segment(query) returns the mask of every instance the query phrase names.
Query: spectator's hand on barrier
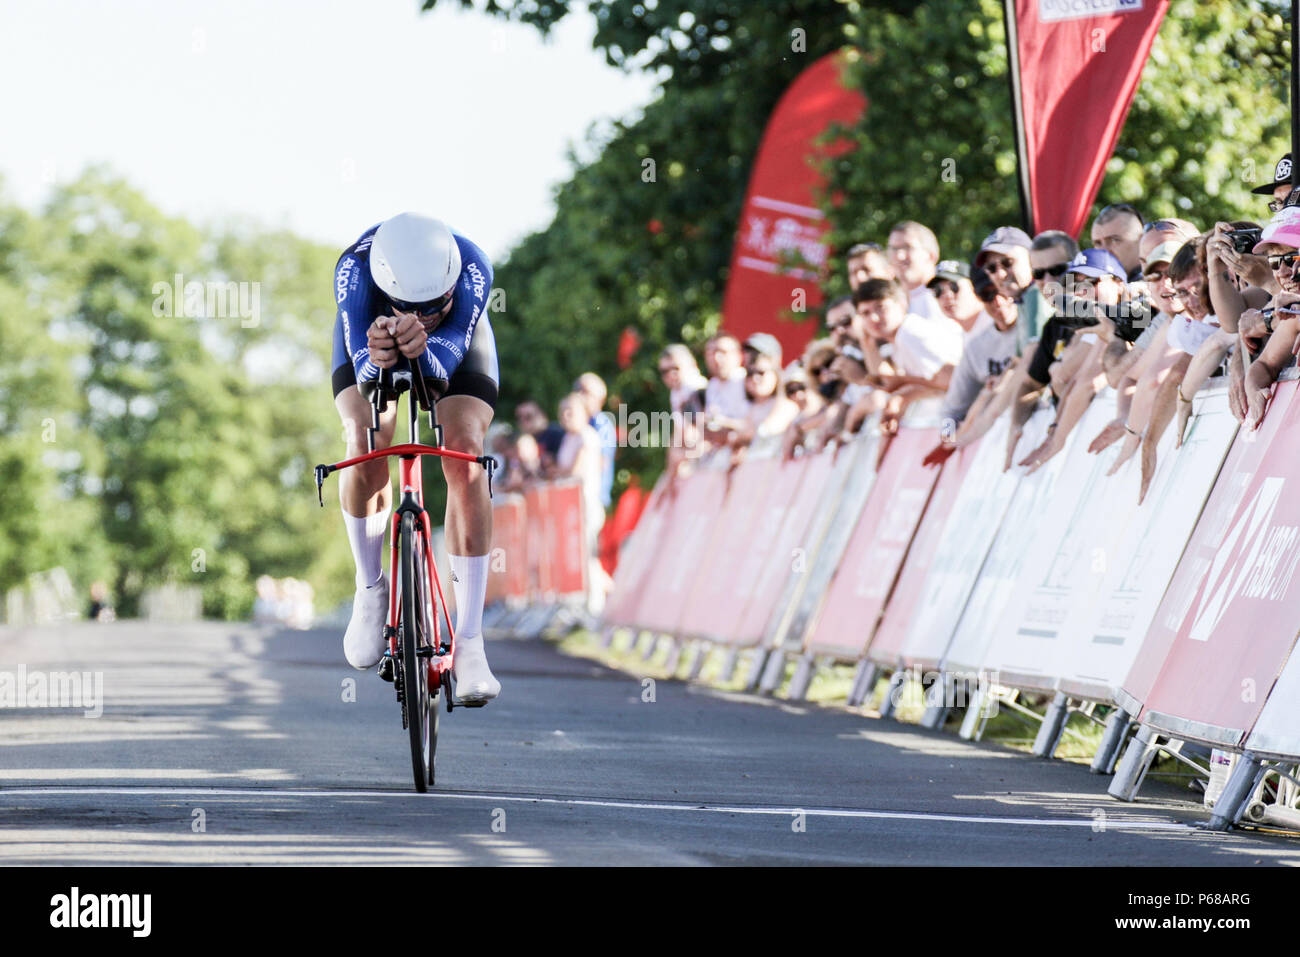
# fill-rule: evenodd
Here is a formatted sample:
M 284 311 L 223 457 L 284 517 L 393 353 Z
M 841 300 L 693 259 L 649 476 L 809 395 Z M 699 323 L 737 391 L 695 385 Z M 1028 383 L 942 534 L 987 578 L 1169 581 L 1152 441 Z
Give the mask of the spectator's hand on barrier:
M 1012 426 L 1009 431 L 1008 440 L 1008 444 L 1004 463 L 1003 472 L 1008 472 L 1012 465 L 1016 448 L 1023 434 L 1023 428 Z
M 1245 376 L 1243 366 L 1244 347 L 1236 350 L 1229 356 L 1229 372 L 1228 395 L 1230 411 L 1239 423 L 1244 423 L 1247 412 L 1247 404 L 1245 388 Z
M 371 361 L 379 368 L 386 369 L 395 366 L 399 355 L 397 342 L 392 330 L 396 321 L 393 317 L 378 317 L 367 330 L 367 342 Z
M 1260 389 L 1252 389 L 1247 391 L 1247 406 L 1248 410 L 1245 425 L 1252 431 L 1257 430 L 1267 412 L 1273 390 L 1271 385 Z
M 942 465 L 956 450 L 956 446 L 941 443 L 929 452 L 924 458 L 922 463 L 924 467 L 936 467 Z
M 1176 449 L 1182 446 L 1185 435 L 1187 423 L 1193 410 L 1193 402 L 1184 395 L 1182 385 L 1179 386 L 1177 400 L 1177 409 L 1175 423 L 1175 431 Z
M 902 415 L 902 410 L 885 409 L 881 412 L 879 428 L 882 436 L 892 437 L 898 433 L 899 425 Z
M 1138 449 L 1141 443 L 1142 436 L 1126 429 L 1126 436 L 1125 441 L 1117 457 L 1110 468 L 1106 473 L 1106 478 L 1115 475 L 1128 460 Z
M 1125 435 L 1125 421 L 1119 417 L 1106 425 L 1091 442 L 1087 450 L 1089 454 L 1097 454 L 1117 441 Z

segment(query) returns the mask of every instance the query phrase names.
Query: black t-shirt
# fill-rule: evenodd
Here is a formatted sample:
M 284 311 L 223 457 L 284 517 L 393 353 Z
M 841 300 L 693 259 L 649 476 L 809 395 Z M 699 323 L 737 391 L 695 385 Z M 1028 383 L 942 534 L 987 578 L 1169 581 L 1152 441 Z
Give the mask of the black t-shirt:
M 1047 385 L 1050 381 L 1050 367 L 1060 356 L 1072 338 L 1074 330 L 1066 325 L 1058 318 L 1054 316 L 1044 324 L 1038 345 L 1030 364 L 1028 371 L 1028 376 L 1041 385 Z
M 539 446 L 554 459 L 558 455 L 559 449 L 565 435 L 565 429 L 556 423 L 550 423 L 545 429 L 536 434 L 535 438 Z

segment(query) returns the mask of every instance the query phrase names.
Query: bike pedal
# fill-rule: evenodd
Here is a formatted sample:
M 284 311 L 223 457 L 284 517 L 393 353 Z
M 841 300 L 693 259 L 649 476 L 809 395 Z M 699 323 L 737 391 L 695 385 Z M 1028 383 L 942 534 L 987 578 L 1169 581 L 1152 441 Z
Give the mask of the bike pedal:
M 486 705 L 492 699 L 472 699 L 466 700 L 457 698 L 455 704 L 460 707 L 471 708 L 480 708 Z
M 393 659 L 390 654 L 385 654 L 381 659 L 379 664 L 377 673 L 382 680 L 392 683 L 395 681 L 395 671 Z

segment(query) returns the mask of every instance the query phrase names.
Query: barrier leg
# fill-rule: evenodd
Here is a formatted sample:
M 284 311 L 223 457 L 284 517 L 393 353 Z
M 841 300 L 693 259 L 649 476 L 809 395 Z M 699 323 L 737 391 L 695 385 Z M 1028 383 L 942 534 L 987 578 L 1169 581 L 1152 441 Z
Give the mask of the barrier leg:
M 760 684 L 758 689 L 761 693 L 772 694 L 778 689 L 784 676 L 786 660 L 786 653 L 779 649 L 773 649 L 769 654 L 763 671 Z
M 642 661 L 648 661 L 653 657 L 657 650 L 660 643 L 660 634 L 652 633 L 646 648 L 642 654 Z
M 799 657 L 797 666 L 792 679 L 788 694 L 788 699 L 794 701 L 800 701 L 804 700 L 816 670 L 814 658 L 812 654 L 804 654 Z
M 721 665 L 718 679 L 720 683 L 729 683 L 733 680 L 737 663 L 739 659 L 739 650 L 733 647 L 728 649 Z
M 613 642 L 615 629 L 611 627 L 606 627 L 601 631 L 600 646 L 603 650 L 610 648 Z
M 752 649 L 750 664 L 744 683 L 744 689 L 749 692 L 758 691 L 759 683 L 764 673 L 764 667 L 767 661 L 767 651 L 760 646 Z
M 665 664 L 665 670 L 671 676 L 675 676 L 681 661 L 683 642 L 675 637 L 672 641 L 668 658 Z
M 863 659 L 857 665 L 846 704 L 851 707 L 860 707 L 874 688 L 879 669 L 875 664 Z
M 1090 772 L 1096 774 L 1107 774 L 1112 773 L 1119 756 L 1123 741 L 1131 724 L 1131 719 L 1127 712 L 1117 707 L 1107 718 L 1104 734 L 1090 768 Z
M 1038 757 L 1051 758 L 1058 746 L 1069 716 L 1068 698 L 1063 692 L 1057 692 L 1047 710 L 1039 727 L 1031 752 Z
M 968 703 L 966 712 L 959 730 L 959 737 L 964 740 L 977 740 L 981 734 L 983 729 L 982 721 L 988 692 L 987 686 L 981 682 L 976 686 Z
M 951 709 L 947 702 L 954 699 L 949 691 L 953 684 L 953 677 L 945 673 L 940 673 L 925 691 L 925 697 L 926 707 L 920 722 L 921 726 L 931 730 L 941 730 Z
M 1258 758 L 1248 753 L 1242 755 L 1233 767 L 1223 791 L 1214 803 L 1208 829 L 1216 831 L 1227 831 L 1240 820 L 1255 789 L 1261 770 L 1261 764 Z
M 697 641 L 695 647 L 688 671 L 688 680 L 694 681 L 698 679 L 709 652 L 709 647 L 707 642 L 703 641 Z
M 889 685 L 879 708 L 880 718 L 885 719 L 893 719 L 896 707 L 900 700 L 908 679 L 906 669 L 899 668 L 891 675 Z
M 1158 749 L 1155 742 L 1157 735 L 1153 729 L 1144 725 L 1139 730 L 1128 746 L 1116 769 L 1114 777 L 1108 789 L 1108 794 L 1122 801 L 1133 801 L 1139 786 Z

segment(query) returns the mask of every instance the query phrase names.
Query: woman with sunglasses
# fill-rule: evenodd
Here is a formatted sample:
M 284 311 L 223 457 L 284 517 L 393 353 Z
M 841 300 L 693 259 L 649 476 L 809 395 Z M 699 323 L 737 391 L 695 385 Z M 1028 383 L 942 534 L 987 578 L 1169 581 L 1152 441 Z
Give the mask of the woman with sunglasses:
M 1255 246 L 1253 252 L 1266 255 L 1269 266 L 1280 289 L 1267 306 L 1272 312 L 1251 310 L 1243 314 L 1241 323 L 1243 348 L 1249 349 L 1260 341 L 1248 339 L 1246 330 L 1258 322 L 1268 336 L 1257 359 L 1252 363 L 1245 377 L 1247 412 L 1244 424 L 1251 430 L 1257 429 L 1267 411 L 1275 383 L 1282 370 L 1291 363 L 1296 353 L 1297 333 L 1300 329 L 1300 251 L 1300 207 L 1289 207 L 1276 214 L 1263 230 L 1260 243 Z
M 405 212 L 366 230 L 338 259 L 333 279 L 337 307 L 331 383 L 343 425 L 348 457 L 364 454 L 372 413 L 371 399 L 382 370 L 412 359 L 431 400 L 437 403 L 446 446 L 480 457 L 498 396 L 499 377 L 495 342 L 485 311 L 494 276 L 491 264 L 480 248 L 436 219 Z M 480 465 L 444 457 L 442 466 L 448 489 L 445 527 L 458 616 L 455 676 L 460 699 L 487 702 L 501 689 L 487 665 L 481 629 L 493 522 L 486 474 Z M 380 459 L 342 472 L 339 498 L 357 569 L 357 593 L 344 641 L 345 657 L 354 668 L 367 669 L 377 664 L 387 645 L 383 632 L 390 587 L 381 570 L 382 545 L 392 506 L 387 460 Z M 381 419 L 375 449 L 392 444 L 397 406 L 391 402 Z
M 785 395 L 779 355 L 757 353 L 751 354 L 745 368 L 745 393 L 750 404 L 748 412 L 742 423 L 732 431 L 730 443 L 738 452 L 756 439 L 782 435 L 799 413 L 799 406 Z

